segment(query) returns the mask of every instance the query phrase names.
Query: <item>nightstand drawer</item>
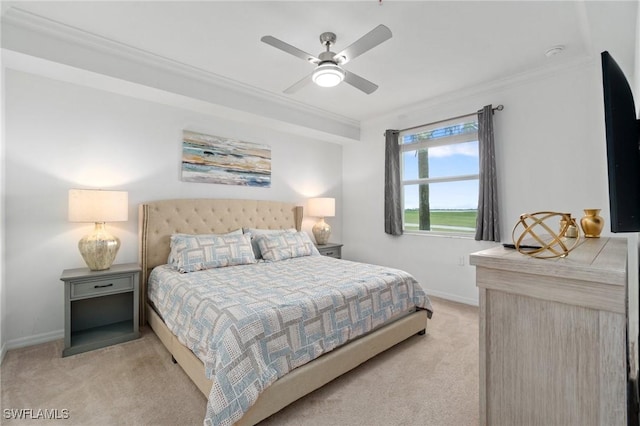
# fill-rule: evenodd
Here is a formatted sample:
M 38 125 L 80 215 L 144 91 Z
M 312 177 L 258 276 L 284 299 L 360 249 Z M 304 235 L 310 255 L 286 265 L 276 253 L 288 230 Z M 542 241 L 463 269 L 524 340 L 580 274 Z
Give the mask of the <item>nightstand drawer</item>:
M 115 292 L 129 290 L 133 290 L 134 286 L 133 280 L 131 276 L 126 277 L 119 277 L 107 278 L 99 280 L 93 280 L 85 282 L 75 282 L 71 284 L 71 299 L 89 296 L 94 296 L 102 294 L 109 294 Z
M 317 248 L 320 254 L 324 256 L 336 258 L 341 259 L 341 252 L 342 244 L 329 243 L 324 245 L 316 245 Z
M 341 256 L 341 252 L 340 248 L 333 248 L 335 249 L 325 250 L 321 251 L 321 254 L 325 256 L 337 258 L 340 258 Z

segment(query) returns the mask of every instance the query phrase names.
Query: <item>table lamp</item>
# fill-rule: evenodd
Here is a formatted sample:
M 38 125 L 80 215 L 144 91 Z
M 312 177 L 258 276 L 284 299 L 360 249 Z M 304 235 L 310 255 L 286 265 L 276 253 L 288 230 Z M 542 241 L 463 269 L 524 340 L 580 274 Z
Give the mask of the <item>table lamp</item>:
M 98 190 L 69 189 L 69 200 L 68 221 L 73 222 L 95 222 L 94 232 L 85 236 L 78 242 L 78 248 L 89 269 L 96 271 L 109 269 L 113 262 L 120 246 L 120 240 L 106 231 L 105 222 L 128 221 L 128 193 L 124 191 Z
M 311 216 L 320 217 L 320 221 L 315 224 L 312 229 L 315 239 L 318 245 L 322 245 L 327 244 L 331 233 L 331 226 L 324 221 L 324 217 L 331 217 L 335 216 L 335 198 L 313 198 L 308 200 L 309 215 Z

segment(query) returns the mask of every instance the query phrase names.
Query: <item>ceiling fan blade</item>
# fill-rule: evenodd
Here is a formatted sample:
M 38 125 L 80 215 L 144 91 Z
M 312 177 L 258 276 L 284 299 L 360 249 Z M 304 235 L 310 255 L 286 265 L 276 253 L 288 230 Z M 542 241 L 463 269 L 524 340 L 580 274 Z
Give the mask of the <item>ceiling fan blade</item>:
M 262 36 L 261 41 L 274 47 L 293 55 L 305 60 L 311 63 L 318 64 L 320 61 L 320 59 L 301 50 L 293 46 L 274 37 L 270 36 Z
M 311 78 L 312 74 L 309 74 L 283 91 L 283 93 L 288 94 L 292 94 L 296 92 L 303 87 L 312 82 Z
M 349 71 L 345 71 L 345 76 L 344 81 L 349 84 L 358 89 L 366 93 L 366 94 L 370 94 L 374 92 L 379 86 Z
M 334 59 L 341 65 L 350 61 L 392 37 L 392 34 L 389 28 L 381 24 L 376 27 L 342 51 L 334 56 Z

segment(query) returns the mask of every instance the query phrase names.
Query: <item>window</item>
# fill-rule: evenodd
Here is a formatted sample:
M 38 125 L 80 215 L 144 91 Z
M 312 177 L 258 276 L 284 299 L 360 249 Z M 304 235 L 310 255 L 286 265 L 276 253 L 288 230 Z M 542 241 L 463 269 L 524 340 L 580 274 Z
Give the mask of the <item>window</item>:
M 403 229 L 410 232 L 414 231 L 421 232 L 425 231 L 450 234 L 475 235 L 478 200 L 479 174 L 478 118 L 474 115 L 425 126 L 400 133 L 399 138 L 402 165 L 401 174 L 403 193 Z

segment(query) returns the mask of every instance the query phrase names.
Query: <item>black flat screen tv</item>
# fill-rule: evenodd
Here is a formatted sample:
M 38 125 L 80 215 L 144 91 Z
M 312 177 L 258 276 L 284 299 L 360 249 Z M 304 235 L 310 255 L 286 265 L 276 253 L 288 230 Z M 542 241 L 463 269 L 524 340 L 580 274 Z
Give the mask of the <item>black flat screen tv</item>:
M 611 230 L 615 233 L 622 232 L 640 232 L 640 121 L 637 117 L 632 91 L 624 74 L 608 51 L 601 52 L 607 153 Z

